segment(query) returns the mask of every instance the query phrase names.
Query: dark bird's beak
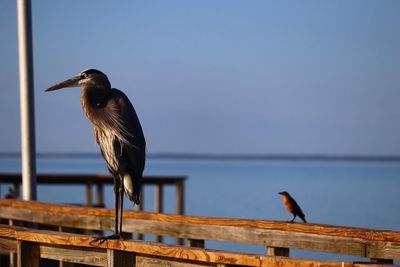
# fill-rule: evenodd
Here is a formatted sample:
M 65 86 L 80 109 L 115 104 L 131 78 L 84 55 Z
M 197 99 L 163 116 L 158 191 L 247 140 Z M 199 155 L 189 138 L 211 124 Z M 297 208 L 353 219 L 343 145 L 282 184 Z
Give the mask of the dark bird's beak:
M 80 82 L 81 78 L 80 76 L 76 76 L 72 78 L 64 81 L 55 85 L 54 85 L 46 90 L 45 90 L 46 92 L 51 91 L 52 91 L 64 88 L 73 87 L 80 87 L 79 80 Z
M 284 193 L 282 192 L 278 192 L 278 194 L 282 195 Z

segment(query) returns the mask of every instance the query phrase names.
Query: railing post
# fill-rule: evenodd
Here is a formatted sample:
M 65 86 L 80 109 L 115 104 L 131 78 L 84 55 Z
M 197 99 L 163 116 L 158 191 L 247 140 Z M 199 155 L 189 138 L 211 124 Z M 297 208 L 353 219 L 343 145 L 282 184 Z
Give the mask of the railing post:
M 176 183 L 176 213 L 180 215 L 183 215 L 184 213 L 184 200 L 185 196 L 184 187 L 184 181 L 180 181 Z
M 126 252 L 118 250 L 108 249 L 107 252 L 107 267 L 128 267 L 135 266 L 135 260 L 136 258 L 134 253 L 130 252 Z
M 137 211 L 143 211 L 144 209 L 144 201 L 145 197 L 144 195 L 145 193 L 144 186 L 142 186 L 140 197 L 140 203 L 139 205 L 135 205 L 136 212 Z M 145 239 L 144 238 L 144 235 L 139 233 L 139 234 L 136 235 L 136 239 L 141 240 Z
M 289 248 L 275 247 L 268 246 L 267 249 L 267 255 L 270 256 L 278 256 L 289 257 Z
M 17 254 L 13 252 L 10 252 L 9 255 L 9 266 L 12 267 L 16 267 L 17 265 Z M 15 225 L 14 220 L 10 219 L 8 221 L 10 226 L 14 226 Z
M 157 183 L 155 187 L 155 212 L 159 213 L 163 213 L 163 185 L 161 183 Z
M 104 200 L 104 185 L 101 183 L 97 183 L 96 186 L 96 203 L 98 207 L 105 207 Z
M 205 248 L 205 240 L 195 239 L 187 239 L 188 243 L 188 246 L 191 247 Z
M 18 240 L 17 245 L 18 265 L 16 266 L 21 267 L 39 267 L 40 251 L 38 243 L 23 241 Z
M 154 199 L 155 205 L 155 212 L 159 213 L 163 213 L 163 187 L 162 183 L 157 183 L 155 187 L 155 191 L 154 196 L 155 194 L 155 201 Z M 157 242 L 161 242 L 163 241 L 163 237 L 161 236 L 157 236 L 156 239 Z
M 88 207 L 92 207 L 93 205 L 93 185 L 92 181 L 88 181 L 86 184 L 86 206 Z
M 185 194 L 184 189 L 185 191 L 184 185 L 184 181 L 182 180 L 178 181 L 180 182 L 176 182 L 175 187 L 176 185 L 176 213 L 180 215 L 184 215 L 184 202 Z M 180 238 L 177 238 L 177 244 L 182 245 L 184 244 L 184 239 Z

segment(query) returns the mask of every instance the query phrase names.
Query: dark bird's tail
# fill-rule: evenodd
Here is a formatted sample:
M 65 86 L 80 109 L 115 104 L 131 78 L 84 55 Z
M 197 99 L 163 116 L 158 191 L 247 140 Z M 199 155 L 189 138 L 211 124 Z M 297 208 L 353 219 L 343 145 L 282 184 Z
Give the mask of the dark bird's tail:
M 308 223 L 307 222 L 305 218 L 305 215 L 304 214 L 300 214 L 298 215 L 304 223 Z

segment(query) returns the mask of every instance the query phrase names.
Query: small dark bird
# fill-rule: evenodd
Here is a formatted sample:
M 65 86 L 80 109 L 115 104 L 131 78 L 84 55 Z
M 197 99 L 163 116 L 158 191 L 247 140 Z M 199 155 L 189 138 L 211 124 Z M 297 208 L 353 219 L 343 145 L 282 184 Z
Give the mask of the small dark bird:
M 124 191 L 127 197 L 137 205 L 140 203 L 140 197 L 143 171 L 145 166 L 145 156 L 146 144 L 141 125 L 133 106 L 125 94 L 121 91 L 112 87 L 106 75 L 100 71 L 95 69 L 88 69 L 80 73 L 74 77 L 50 87 L 45 91 L 51 91 L 69 87 L 82 87 L 81 98 L 81 102 L 84 112 L 93 125 L 94 129 L 94 136 L 96 141 L 99 145 L 103 156 L 107 164 L 108 169 L 114 177 L 115 217 L 115 234 L 107 237 L 102 237 L 97 240 L 101 243 L 108 239 L 117 239 L 121 238 L 122 230 L 122 219 Z
M 16 189 L 11 188 L 13 187 L 9 187 L 8 189 L 8 193 L 5 196 L 6 199 L 17 199 L 19 195 L 18 190 Z
M 291 221 L 288 222 L 292 223 L 295 219 L 297 215 L 299 217 L 303 220 L 302 221 L 306 223 L 307 222 L 305 218 L 305 216 L 300 207 L 295 200 L 291 197 L 289 193 L 285 191 L 281 192 L 278 193 L 282 195 L 285 206 L 288 211 L 293 214 L 293 217 Z

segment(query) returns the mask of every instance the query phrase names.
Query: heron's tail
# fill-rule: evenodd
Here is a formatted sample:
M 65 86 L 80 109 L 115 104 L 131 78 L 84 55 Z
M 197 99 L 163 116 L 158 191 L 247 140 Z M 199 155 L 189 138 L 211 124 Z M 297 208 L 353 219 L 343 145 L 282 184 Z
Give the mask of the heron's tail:
M 124 183 L 124 190 L 129 200 L 133 202 L 137 205 L 141 204 L 140 203 L 140 185 L 138 186 L 139 188 L 134 188 L 134 186 L 132 182 L 132 178 L 130 174 L 129 173 L 125 173 L 122 178 Z

